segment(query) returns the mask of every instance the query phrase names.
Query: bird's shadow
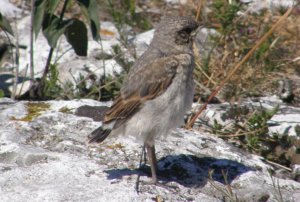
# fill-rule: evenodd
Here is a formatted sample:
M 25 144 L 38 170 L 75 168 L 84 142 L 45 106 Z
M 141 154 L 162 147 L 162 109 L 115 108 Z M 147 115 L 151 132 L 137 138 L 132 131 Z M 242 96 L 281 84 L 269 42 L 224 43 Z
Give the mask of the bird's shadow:
M 196 156 L 192 155 L 169 155 L 160 159 L 158 162 L 158 179 L 165 183 L 171 182 L 175 182 L 187 187 L 201 187 L 205 185 L 210 177 L 213 181 L 217 181 L 223 184 L 230 184 L 234 179 L 242 174 L 256 169 L 244 165 L 235 161 L 230 160 L 226 159 L 220 159 L 209 157 L 204 157 L 200 158 Z M 151 172 L 149 166 L 144 165 L 140 168 L 131 170 L 126 168 L 122 169 L 116 169 L 104 170 L 108 175 L 108 179 L 120 179 L 124 176 L 136 175 L 147 176 L 151 177 Z

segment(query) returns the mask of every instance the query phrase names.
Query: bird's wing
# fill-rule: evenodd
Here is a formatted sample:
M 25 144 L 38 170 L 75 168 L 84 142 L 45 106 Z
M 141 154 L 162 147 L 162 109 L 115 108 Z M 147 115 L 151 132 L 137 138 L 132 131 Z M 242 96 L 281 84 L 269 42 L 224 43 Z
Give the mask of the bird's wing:
M 153 99 L 158 96 L 165 92 L 172 82 L 173 78 L 175 77 L 179 62 L 176 56 L 170 56 L 157 59 L 144 66 L 133 73 L 134 74 L 129 75 L 121 90 L 120 95 L 116 99 L 111 107 L 107 112 L 104 118 L 104 123 L 108 123 L 115 120 L 119 120 L 116 128 L 125 121 L 123 120 L 130 117 L 137 112 L 145 101 Z

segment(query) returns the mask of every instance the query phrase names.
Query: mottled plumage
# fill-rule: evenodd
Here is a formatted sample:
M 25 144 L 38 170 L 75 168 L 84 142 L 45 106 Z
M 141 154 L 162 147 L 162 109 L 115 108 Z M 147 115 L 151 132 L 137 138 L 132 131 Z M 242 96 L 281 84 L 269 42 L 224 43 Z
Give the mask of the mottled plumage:
M 154 144 L 155 138 L 167 135 L 170 129 L 179 126 L 183 119 L 184 114 L 191 107 L 193 96 L 193 82 L 192 78 L 193 64 L 192 37 L 198 25 L 193 19 L 186 17 L 165 17 L 158 25 L 151 43 L 148 49 L 135 63 L 131 69 L 121 89 L 120 94 L 115 100 L 110 108 L 105 115 L 103 123 L 103 127 L 96 129 L 89 137 L 89 142 L 102 142 L 107 136 L 124 135 L 130 135 L 135 137 L 146 146 L 149 155 L 151 166 L 153 181 L 157 181 L 155 169 L 156 160 L 154 149 Z

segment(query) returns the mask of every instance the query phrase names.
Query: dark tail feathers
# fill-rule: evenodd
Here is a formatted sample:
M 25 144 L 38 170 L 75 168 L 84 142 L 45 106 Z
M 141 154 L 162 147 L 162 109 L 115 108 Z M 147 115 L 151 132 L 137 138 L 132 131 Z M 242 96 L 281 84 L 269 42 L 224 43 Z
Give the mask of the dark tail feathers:
M 105 140 L 108 135 L 110 134 L 111 130 L 112 129 L 104 129 L 101 127 L 98 128 L 91 133 L 88 137 L 88 143 L 100 143 Z

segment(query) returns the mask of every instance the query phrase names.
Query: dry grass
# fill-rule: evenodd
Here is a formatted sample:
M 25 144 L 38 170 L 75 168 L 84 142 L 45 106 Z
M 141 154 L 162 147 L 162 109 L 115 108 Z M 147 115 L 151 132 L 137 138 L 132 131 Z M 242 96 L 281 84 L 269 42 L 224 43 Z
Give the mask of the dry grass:
M 299 15 L 294 12 L 285 22 L 273 32 L 270 35 L 258 48 L 250 58 L 236 70 L 222 89 L 220 94 L 223 99 L 228 101 L 233 100 L 237 101 L 240 97 L 249 96 L 258 96 L 272 94 L 276 91 L 277 87 L 276 82 L 284 76 L 292 75 L 296 74 L 299 68 L 300 62 L 299 54 L 300 54 L 299 44 L 300 20 Z M 253 46 L 258 43 L 260 38 L 262 38 L 271 27 L 277 22 L 281 15 L 279 12 L 272 14 L 266 11 L 263 15 L 257 15 L 247 14 L 244 16 L 239 16 L 234 19 L 232 30 L 224 34 L 224 30 L 218 29 L 219 35 L 211 38 L 215 44 L 210 53 L 211 54 L 200 54 L 196 63 L 195 77 L 199 82 L 207 88 L 213 90 L 228 77 L 235 65 L 241 61 Z

